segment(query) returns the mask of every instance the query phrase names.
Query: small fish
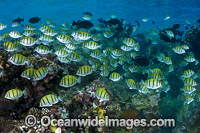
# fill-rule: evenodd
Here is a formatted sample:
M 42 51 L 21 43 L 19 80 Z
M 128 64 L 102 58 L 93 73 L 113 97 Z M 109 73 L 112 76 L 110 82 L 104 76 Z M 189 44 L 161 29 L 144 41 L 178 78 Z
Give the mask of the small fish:
M 123 78 L 123 74 L 122 77 L 119 73 L 115 72 L 112 72 L 109 77 L 109 79 L 115 82 L 119 81 L 121 81 L 119 80 Z
M 173 48 L 173 51 L 178 54 L 184 54 L 185 53 L 185 49 L 181 46 L 176 46 L 178 47 Z
M 67 35 L 63 34 L 59 35 L 55 38 L 58 39 L 59 42 L 64 43 L 70 43 L 71 42 L 71 38 Z
M 124 42 L 127 46 L 132 47 L 135 45 L 136 45 L 135 39 L 134 41 L 132 38 L 126 38 L 123 40 L 123 44 Z
M 24 30 L 35 30 L 36 28 L 34 26 L 30 25 L 26 25 L 24 28 Z
M 38 106 L 43 107 L 49 107 L 53 105 L 54 104 L 58 103 L 59 101 L 63 101 L 61 97 L 59 96 L 58 98 L 56 95 L 52 94 L 50 94 L 43 96 L 41 99 L 39 104 L 41 104 Z
M 78 53 L 72 52 L 68 57 L 71 61 L 80 62 L 82 58 L 81 57 Z
M 32 68 L 31 68 L 24 70 L 21 75 L 21 77 L 31 80 L 29 79 L 32 79 L 34 74 L 35 74 L 36 70 Z
M 33 24 L 37 23 L 42 19 L 38 17 L 33 17 L 29 19 L 29 22 Z
M 13 38 L 19 38 L 23 36 L 18 32 L 19 31 L 14 30 L 10 32 L 9 35 Z
M 31 46 L 35 45 L 36 41 L 34 38 L 28 36 L 24 36 L 20 41 L 21 44 L 25 46 Z
M 50 49 L 48 49 L 50 48 L 44 45 L 40 45 L 36 47 L 35 50 L 36 52 L 43 55 L 44 54 L 46 54 L 51 53 Z
M 197 85 L 196 81 L 192 78 L 185 78 L 184 81 L 184 85 L 189 85 L 196 86 Z
M 91 38 L 91 35 L 87 32 L 79 32 L 79 34 L 77 36 L 78 39 L 83 40 L 87 40 Z
M 81 78 L 80 77 L 78 78 L 75 76 L 71 75 L 68 75 L 64 76 L 61 80 L 59 85 L 66 88 L 71 87 L 75 85 L 77 84 L 75 83 L 80 83 L 81 82 Z
M 168 15 L 166 15 L 164 19 L 165 20 L 171 19 L 170 18 L 170 16 Z
M 103 101 L 109 101 L 110 99 L 110 97 L 108 93 L 105 88 L 97 88 L 95 93 L 97 97 L 100 101 L 100 102 Z
M 180 89 L 185 93 L 186 93 L 190 94 L 193 93 L 196 89 L 191 85 L 184 85 L 184 87 Z
M 33 30 L 25 30 L 23 33 L 24 36 L 28 36 L 32 37 L 32 36 L 36 35 L 36 32 Z
M 132 79 L 127 79 L 126 82 L 130 90 L 131 89 L 136 89 L 136 84 L 134 80 Z
M 41 67 L 37 70 L 36 70 L 33 76 L 33 81 L 35 81 L 43 79 L 48 73 L 48 70 L 50 69 L 43 67 Z
M 194 101 L 193 97 L 191 95 L 187 94 L 184 94 L 180 96 L 180 98 L 183 102 L 184 100 L 184 104 L 189 104 Z
M 23 20 L 24 22 L 24 18 L 22 18 L 18 17 L 18 18 L 13 20 L 12 23 L 17 22 L 20 24 Z
M 192 75 L 196 73 L 192 70 L 190 69 L 189 69 L 185 71 L 182 76 L 184 78 L 188 78 L 192 76 Z
M 79 68 L 76 74 L 76 75 L 81 76 L 86 76 L 92 74 L 93 70 L 92 67 L 88 66 L 83 66 Z
M 110 72 L 108 69 L 102 69 L 100 75 L 103 76 L 108 76 Z
M 155 79 L 147 79 L 144 83 L 147 88 L 152 89 L 157 89 L 163 86 L 162 85 L 162 84 L 159 80 Z
M 57 57 L 58 60 L 63 63 L 68 64 L 71 62 L 68 57 Z
M 25 95 L 25 91 L 23 91 L 17 88 L 13 89 L 12 89 L 6 92 L 5 97 L 7 99 L 14 100 L 20 98 L 24 93 Z
M 4 24 L 2 23 L 0 23 L 0 24 L 0 30 L 2 30 L 6 28 L 8 27 Z
M 87 42 L 85 46 L 86 48 L 94 50 L 101 47 L 101 45 L 100 45 L 96 42 L 92 41 L 88 41 L 90 42 Z
M 11 56 L 8 60 L 10 62 L 15 65 L 23 65 L 27 64 L 29 67 L 30 61 L 31 60 L 26 60 L 28 59 L 24 56 L 20 54 L 15 54 Z
M 166 33 L 169 38 L 174 38 L 174 32 L 170 30 L 166 30 Z
M 155 24 L 155 21 L 152 21 L 152 24 Z
M 82 18 L 86 20 L 91 20 L 93 15 L 91 14 L 93 13 L 87 12 L 83 12 L 83 17 Z
M 17 27 L 21 24 L 18 22 L 13 22 L 11 25 L 11 27 Z
M 60 49 L 56 51 L 55 54 L 59 57 L 67 57 L 68 56 L 68 52 L 67 51 L 63 49 Z
M 196 59 L 192 56 L 187 56 L 183 59 L 186 60 L 188 62 L 195 62 Z
M 183 44 L 182 47 L 186 50 L 190 49 L 188 48 L 190 47 L 186 44 Z
M 58 33 L 54 30 L 55 29 L 49 28 L 43 32 L 45 35 L 49 35 L 53 37 L 54 36 Z
M 9 41 L 7 41 L 3 43 L 2 46 L 6 51 L 11 52 L 15 51 L 16 50 L 16 46 L 11 42 Z
M 165 57 L 164 62 L 165 64 L 170 65 L 172 64 L 172 61 L 170 57 Z
M 148 20 L 149 19 L 145 17 L 141 20 L 144 22 L 147 22 Z

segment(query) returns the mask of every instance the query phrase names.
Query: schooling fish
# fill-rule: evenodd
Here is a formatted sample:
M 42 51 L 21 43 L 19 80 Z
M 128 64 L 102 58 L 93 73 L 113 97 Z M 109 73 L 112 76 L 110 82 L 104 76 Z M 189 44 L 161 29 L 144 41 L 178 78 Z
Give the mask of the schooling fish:
M 92 28 L 94 26 L 93 23 L 92 23 L 89 21 L 83 21 L 79 20 L 76 22 L 73 20 L 72 26 L 77 26 L 77 28 L 81 28 L 88 29 Z
M 17 22 L 20 24 L 23 20 L 24 22 L 24 18 L 22 18 L 18 17 L 18 18 L 13 20 L 12 23 Z
M 152 21 L 152 24 L 155 24 L 155 21 Z
M 29 19 L 29 22 L 33 24 L 37 23 L 42 19 L 38 17 L 33 17 Z

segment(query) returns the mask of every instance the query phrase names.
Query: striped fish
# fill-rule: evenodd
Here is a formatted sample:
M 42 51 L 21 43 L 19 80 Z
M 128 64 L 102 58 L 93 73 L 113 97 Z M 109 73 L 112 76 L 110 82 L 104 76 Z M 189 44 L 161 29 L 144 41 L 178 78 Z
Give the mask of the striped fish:
M 24 28 L 24 30 L 35 30 L 35 27 L 31 25 L 26 25 Z
M 81 56 L 78 54 L 74 52 L 73 52 L 67 57 L 72 61 L 78 62 L 81 61 Z
M 185 78 L 184 81 L 184 85 L 189 85 L 196 86 L 197 85 L 196 81 L 192 78 Z
M 6 51 L 11 52 L 15 51 L 16 50 L 16 46 L 11 42 L 9 41 L 7 41 L 3 43 L 2 46 Z
M 35 50 L 37 53 L 42 54 L 46 54 L 51 53 L 51 52 L 49 48 L 49 47 L 42 45 L 40 45 L 36 47 Z
M 69 64 L 71 62 L 68 57 L 57 57 L 58 60 L 63 63 Z
M 2 30 L 6 28 L 8 27 L 4 24 L 2 23 L 0 23 L 0 24 L 0 30 Z
M 25 30 L 23 33 L 24 36 L 28 36 L 32 37 L 32 36 L 36 35 L 36 32 L 33 30 Z
M 166 57 L 165 56 L 164 63 L 168 65 L 172 64 L 172 61 L 170 57 Z
M 87 40 L 91 38 L 90 34 L 86 32 L 80 32 L 77 37 L 79 38 L 77 39 L 83 40 Z
M 23 36 L 18 32 L 19 31 L 14 30 L 10 32 L 9 35 L 13 38 L 19 38 Z
M 85 46 L 85 47 L 89 49 L 94 50 L 101 47 L 98 43 L 93 41 L 90 41 L 86 43 Z
M 55 30 L 51 28 L 49 28 L 43 32 L 45 35 L 49 35 L 53 37 L 54 36 L 57 34 Z
M 35 72 L 33 76 L 33 81 L 40 80 L 44 78 L 48 73 L 48 68 L 42 67 L 37 70 Z
M 5 97 L 7 99 L 14 100 L 19 98 L 25 93 L 21 90 L 16 88 L 14 89 L 12 89 L 6 92 Z
M 71 41 L 71 39 L 68 35 L 62 34 L 56 37 L 56 38 L 59 42 L 64 43 L 70 43 Z
M 76 83 L 80 83 L 81 82 L 80 79 L 82 78 L 78 78 L 75 76 L 71 75 L 68 75 L 64 76 L 61 80 L 59 85 L 68 88 L 66 87 L 71 87 L 75 85 Z
M 123 40 L 123 44 L 124 43 L 128 46 L 132 47 L 136 44 L 135 40 L 134 40 L 131 38 L 126 38 Z
M 115 82 L 120 81 L 118 80 L 122 79 L 122 76 L 118 73 L 116 72 L 114 72 L 110 74 L 109 79 Z
M 33 38 L 28 36 L 24 36 L 21 40 L 20 43 L 25 46 L 33 46 L 36 42 L 37 41 Z
M 30 80 L 31 78 L 32 80 L 34 73 L 37 71 L 35 69 L 31 68 L 27 69 L 26 70 L 22 72 L 21 77 L 23 77 Z
M 136 89 L 136 85 L 134 80 L 132 79 L 127 79 L 126 82 L 130 90 L 131 89 Z
M 176 46 L 178 47 L 173 48 L 173 51 L 178 54 L 184 54 L 185 53 L 185 49 L 181 46 Z
M 93 70 L 92 67 L 88 66 L 83 66 L 79 68 L 76 74 L 76 75 L 81 76 L 85 76 L 91 74 Z
M 41 99 L 39 104 L 41 104 L 38 106 L 43 107 L 49 107 L 53 105 L 54 104 L 59 103 L 57 102 L 62 101 L 62 98 L 61 97 L 57 97 L 57 96 L 53 94 L 49 94 L 44 96 L 43 95 L 42 99 Z
M 189 69 L 185 71 L 182 76 L 184 78 L 188 78 L 192 76 L 195 72 L 193 70 Z
M 185 86 L 181 89 L 184 93 L 188 93 L 189 94 L 195 91 L 196 89 L 191 85 L 183 85 Z
M 155 79 L 147 79 L 144 83 L 147 88 L 152 89 L 156 89 L 162 87 L 162 84 L 159 80 Z
M 28 66 L 30 62 L 29 59 L 28 61 L 26 57 L 20 54 L 15 54 L 11 56 L 8 60 L 10 62 L 15 65 L 25 65 L 27 63 Z
M 60 49 L 56 51 L 55 54 L 59 57 L 67 57 L 68 56 L 68 52 L 67 51 L 63 49 Z
M 100 101 L 100 102 L 103 101 L 109 101 L 110 99 L 110 97 L 108 93 L 105 88 L 97 88 L 95 93 L 97 97 Z

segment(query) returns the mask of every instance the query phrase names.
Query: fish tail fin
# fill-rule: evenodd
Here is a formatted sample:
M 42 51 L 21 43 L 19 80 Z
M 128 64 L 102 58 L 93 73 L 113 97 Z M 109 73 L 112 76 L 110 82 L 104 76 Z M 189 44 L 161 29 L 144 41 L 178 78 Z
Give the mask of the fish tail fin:
M 72 26 L 76 25 L 77 23 L 73 20 Z
M 80 85 L 81 81 L 81 77 L 78 77 L 77 83 L 78 82 Z
M 62 102 L 63 102 L 63 98 L 60 96 L 57 98 Z
M 30 67 L 30 63 L 31 63 L 29 59 L 26 63 L 28 67 L 29 65 Z
M 20 19 L 24 22 L 24 18 Z
M 5 73 L 4 69 L 3 69 L 0 74 L 0 77 L 5 76 Z
M 28 94 L 26 89 L 24 89 L 23 94 L 27 96 Z

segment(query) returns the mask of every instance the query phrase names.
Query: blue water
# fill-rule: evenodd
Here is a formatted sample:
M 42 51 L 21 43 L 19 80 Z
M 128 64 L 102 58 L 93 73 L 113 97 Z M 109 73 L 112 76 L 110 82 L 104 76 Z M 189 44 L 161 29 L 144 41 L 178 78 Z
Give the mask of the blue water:
M 81 18 L 84 11 L 90 11 L 94 16 L 92 21 L 97 23 L 96 19 L 101 17 L 105 18 L 109 18 L 110 14 L 116 14 L 120 18 L 124 18 L 128 22 L 134 22 L 134 20 L 140 20 L 144 17 L 150 18 L 148 19 L 153 20 L 158 24 L 161 25 L 167 22 L 162 20 L 167 14 L 171 16 L 171 19 L 167 23 L 170 24 L 175 22 L 180 23 L 186 20 L 193 21 L 200 17 L 200 0 L 83 0 L 24 0 L 1 0 L 0 5 L 0 22 L 5 23 L 11 23 L 12 20 L 18 17 L 24 17 L 26 22 L 27 22 L 30 17 L 36 16 L 40 17 L 44 20 L 50 18 L 58 24 L 65 22 L 71 22 L 72 20 L 76 20 Z M 150 23 L 145 23 L 145 25 L 154 26 Z

